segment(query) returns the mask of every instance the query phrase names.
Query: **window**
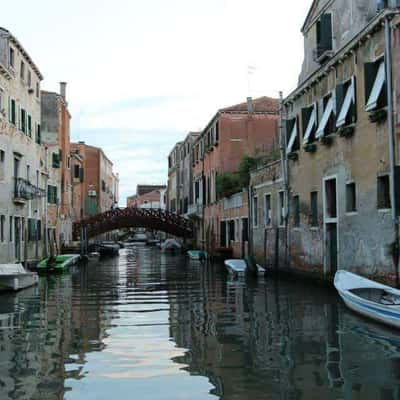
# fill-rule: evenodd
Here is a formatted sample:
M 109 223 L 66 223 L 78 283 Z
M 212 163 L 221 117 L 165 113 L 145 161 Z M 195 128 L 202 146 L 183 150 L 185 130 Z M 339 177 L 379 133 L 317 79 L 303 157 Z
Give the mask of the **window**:
M 16 125 L 16 104 L 14 99 L 10 99 L 9 116 L 9 122 L 10 122 L 14 125 Z
M 2 215 L 0 217 L 0 241 L 3 242 L 5 241 L 5 217 L 6 216 Z
M 39 124 L 37 124 L 36 129 L 36 142 L 37 144 L 41 144 L 41 125 Z
M 303 109 L 302 110 L 303 132 L 303 145 L 310 143 L 315 141 L 315 137 L 317 126 L 318 119 L 317 118 L 317 105 L 316 103 L 311 106 Z
M 343 84 L 338 85 L 336 88 L 336 108 L 338 111 L 338 117 L 336 123 L 336 127 L 340 127 L 348 125 L 356 122 L 356 102 L 355 81 L 355 77 L 352 77 L 351 79 Z
M 15 55 L 14 50 L 11 46 L 9 49 L 9 63 L 10 67 L 14 68 L 15 64 Z
M 285 224 L 285 195 L 284 191 L 280 191 L 279 194 L 279 225 L 282 226 Z
M 48 203 L 51 204 L 57 204 L 57 188 L 56 186 L 48 185 Z
M 32 119 L 31 115 L 28 115 L 27 122 L 27 132 L 30 138 L 31 136 L 32 138 Z
M 337 216 L 337 211 L 336 190 L 336 179 L 327 179 L 329 180 L 325 180 L 325 209 L 326 217 L 329 218 L 336 218 Z
M 37 224 L 35 219 L 29 218 L 28 221 L 28 241 L 35 241 L 37 236 L 36 233 Z
M 103 192 L 107 191 L 106 190 L 106 184 L 104 180 L 102 180 L 101 183 L 101 187 Z
M 54 153 L 53 151 L 52 156 L 52 168 L 60 168 L 60 157 L 59 153 Z
M 267 226 L 271 225 L 272 220 L 271 205 L 271 196 L 270 194 L 266 194 L 265 197 L 265 225 Z
M 74 165 L 74 178 L 79 178 L 80 174 L 80 169 L 79 165 Z
M 228 223 L 228 243 L 230 246 L 230 242 L 235 240 L 235 225 L 234 220 L 230 220 Z
M 322 100 L 321 108 L 322 110 L 322 116 L 318 128 L 316 135 L 318 139 L 335 131 L 335 125 L 334 104 L 333 93 L 329 93 L 329 94 L 325 96 Z
M 356 202 L 356 187 L 354 182 L 346 184 L 346 212 L 355 212 L 357 211 Z
M 38 81 L 36 84 L 36 97 L 39 98 L 40 90 L 40 85 Z
M 290 152 L 295 151 L 299 150 L 298 126 L 298 124 L 297 118 L 293 119 L 286 121 L 287 143 L 287 153 L 292 153 Z
M 84 180 L 84 169 L 81 167 L 79 170 L 79 178 L 80 182 L 83 182 Z
M 9 241 L 12 242 L 13 240 L 13 218 L 11 215 L 9 218 Z
M 215 142 L 218 143 L 219 141 L 219 121 L 216 121 L 215 126 Z
M 3 114 L 4 106 L 4 93 L 2 89 L 0 89 L 0 117 L 5 114 Z
M 26 116 L 26 112 L 25 110 L 21 108 L 20 114 L 21 122 L 21 131 L 26 134 L 27 132 Z
M 298 195 L 295 195 L 292 200 L 293 218 L 293 223 L 294 227 L 300 227 L 300 199 Z
M 42 240 L 42 229 L 41 220 L 37 220 L 36 222 L 37 222 L 36 232 L 37 240 L 40 241 Z
M 310 223 L 311 227 L 317 227 L 318 225 L 318 192 L 316 191 L 312 192 L 311 191 L 310 198 Z
M 386 90 L 384 90 L 386 77 L 385 70 L 385 66 L 384 59 L 379 59 L 378 61 L 370 63 L 366 63 L 364 66 L 365 92 L 366 106 L 365 108 L 367 112 L 382 108 L 387 106 L 387 101 Z
M 25 78 L 25 64 L 21 59 L 20 68 L 20 77 L 24 82 Z
M 0 181 L 5 179 L 5 152 L 2 150 L 0 150 Z
M 387 209 L 391 208 L 390 195 L 390 186 L 389 175 L 382 175 L 384 176 L 379 176 L 377 179 L 377 197 L 378 195 L 377 203 L 378 209 Z
M 316 55 L 317 61 L 322 62 L 323 60 L 322 58 L 330 51 L 333 49 L 332 30 L 332 18 L 331 14 L 326 13 L 321 15 L 320 19 L 316 22 L 316 32 L 317 42 Z
M 253 198 L 253 226 L 256 227 L 258 226 L 258 198 L 257 196 Z
M 242 218 L 242 241 L 244 242 L 248 241 L 248 219 L 246 218 Z
M 31 88 L 32 80 L 31 72 L 32 71 L 28 70 L 28 77 L 27 84 L 28 82 L 28 87 Z

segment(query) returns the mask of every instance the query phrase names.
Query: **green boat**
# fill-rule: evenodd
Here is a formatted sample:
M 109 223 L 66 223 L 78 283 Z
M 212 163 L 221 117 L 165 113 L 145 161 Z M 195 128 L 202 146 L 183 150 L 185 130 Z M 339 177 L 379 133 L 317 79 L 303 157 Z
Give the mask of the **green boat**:
M 69 267 L 77 263 L 80 259 L 80 255 L 74 254 L 68 254 L 66 255 L 59 255 L 54 257 L 55 261 L 49 265 L 49 258 L 44 259 L 38 263 L 37 268 L 38 272 L 55 272 L 59 271 L 60 272 L 65 270 Z

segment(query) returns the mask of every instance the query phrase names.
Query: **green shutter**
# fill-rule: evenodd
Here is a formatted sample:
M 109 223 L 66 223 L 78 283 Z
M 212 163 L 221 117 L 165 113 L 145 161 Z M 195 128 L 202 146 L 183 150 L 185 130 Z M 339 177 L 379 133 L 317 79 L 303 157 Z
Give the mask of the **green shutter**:
M 336 108 L 337 114 L 339 114 L 342 107 L 345 96 L 346 95 L 345 90 L 345 85 L 343 84 L 338 84 L 336 87 L 335 92 L 336 90 Z
M 332 50 L 332 25 L 331 14 L 322 14 L 321 16 L 320 25 L 320 29 L 321 39 L 320 43 L 323 50 Z
M 377 71 L 377 64 L 372 62 L 373 63 L 365 63 L 364 66 L 364 78 L 365 98 L 365 104 L 367 104 L 376 77 Z

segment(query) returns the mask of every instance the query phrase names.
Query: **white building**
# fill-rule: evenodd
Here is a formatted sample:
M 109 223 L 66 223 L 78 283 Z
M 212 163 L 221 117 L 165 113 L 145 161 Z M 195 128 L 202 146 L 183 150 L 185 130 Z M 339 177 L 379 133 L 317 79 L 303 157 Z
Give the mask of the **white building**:
M 40 82 L 43 78 L 39 70 L 21 44 L 9 31 L 0 27 L 0 263 L 7 263 L 26 260 L 33 261 L 42 257 L 44 253 L 44 232 L 46 221 L 46 190 L 47 181 L 45 149 L 40 145 L 40 120 L 41 116 L 40 91 Z

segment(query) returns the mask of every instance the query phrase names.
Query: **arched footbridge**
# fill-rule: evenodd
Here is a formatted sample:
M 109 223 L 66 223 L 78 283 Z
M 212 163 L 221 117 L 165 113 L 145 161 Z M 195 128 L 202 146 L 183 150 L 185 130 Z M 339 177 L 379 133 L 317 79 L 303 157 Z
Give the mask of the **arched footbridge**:
M 178 237 L 189 238 L 193 237 L 194 231 L 192 221 L 169 211 L 158 209 L 147 209 L 127 207 L 123 209 L 119 208 L 102 213 L 74 223 L 73 230 L 74 240 L 78 240 L 83 229 L 85 230 L 85 237 L 90 238 L 115 230 L 125 228 L 146 228 L 164 232 Z

